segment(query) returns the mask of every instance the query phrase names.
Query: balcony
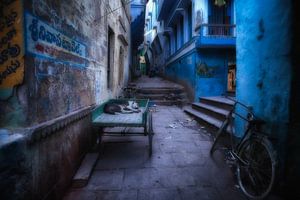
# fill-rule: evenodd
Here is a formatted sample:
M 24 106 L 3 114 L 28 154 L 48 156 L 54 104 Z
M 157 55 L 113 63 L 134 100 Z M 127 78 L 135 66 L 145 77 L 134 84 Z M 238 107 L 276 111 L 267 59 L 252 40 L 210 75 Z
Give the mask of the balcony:
M 198 48 L 235 48 L 236 44 L 236 26 L 232 24 L 201 24 L 200 26 L 196 27 L 196 31 L 199 30 L 199 38 L 196 44 L 197 49 Z
M 172 10 L 174 10 L 177 5 L 179 1 L 179 0 L 159 0 L 157 1 L 158 5 L 158 20 L 163 20 L 167 18 L 168 18 L 169 15 Z M 181 1 L 183 0 L 180 0 Z

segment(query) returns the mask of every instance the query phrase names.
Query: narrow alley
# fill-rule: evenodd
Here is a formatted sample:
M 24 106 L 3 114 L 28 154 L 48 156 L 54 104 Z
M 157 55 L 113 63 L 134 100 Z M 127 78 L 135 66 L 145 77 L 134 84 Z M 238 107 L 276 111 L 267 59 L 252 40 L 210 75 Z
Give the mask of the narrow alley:
M 174 106 L 157 106 L 156 111 L 153 112 L 154 137 L 153 148 L 153 155 L 149 158 L 148 151 L 148 143 L 146 137 L 127 136 L 119 137 L 108 136 L 104 138 L 100 156 L 88 185 L 82 188 L 76 189 L 70 189 L 63 200 L 89 199 L 90 200 L 97 199 L 110 200 L 108 199 L 152 200 L 181 199 L 196 200 L 200 199 L 207 200 L 216 199 L 241 200 L 246 199 L 239 190 L 232 171 L 225 161 L 222 153 L 217 154 L 212 158 L 209 154 L 209 150 L 211 146 L 211 139 L 209 133 L 198 125 L 196 121 L 183 112 L 181 108 Z M 133 128 L 125 130 L 129 132 L 134 132 Z
M 300 160 L 300 66 L 300 11 L 300 0 L 266 0 L 262 1 L 242 0 L 60 0 L 0 0 L 0 200 L 250 200 L 254 199 L 275 200 L 299 200 Z

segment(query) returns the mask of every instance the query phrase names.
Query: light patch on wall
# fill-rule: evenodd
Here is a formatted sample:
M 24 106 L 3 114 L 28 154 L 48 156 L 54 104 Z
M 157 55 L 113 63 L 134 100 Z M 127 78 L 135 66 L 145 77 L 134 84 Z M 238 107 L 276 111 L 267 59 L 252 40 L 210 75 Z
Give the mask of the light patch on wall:
M 191 65 L 192 63 L 192 56 L 189 56 L 186 61 L 186 65 L 187 64 Z
M 2 4 L 0 12 L 0 96 L 7 91 L 12 91 L 13 87 L 23 82 L 24 72 L 24 61 L 23 38 L 23 17 L 22 0 L 11 0 L 6 2 L 6 4 Z
M 101 99 L 101 84 L 102 86 L 101 81 L 101 71 L 95 71 L 95 102 L 99 104 Z

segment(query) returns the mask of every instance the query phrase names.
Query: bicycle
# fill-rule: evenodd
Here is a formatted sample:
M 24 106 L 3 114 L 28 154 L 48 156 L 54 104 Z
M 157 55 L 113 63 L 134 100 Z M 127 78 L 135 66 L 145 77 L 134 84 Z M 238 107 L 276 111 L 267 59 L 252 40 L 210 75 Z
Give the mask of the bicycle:
M 215 152 L 217 143 L 218 143 L 222 134 L 229 132 L 230 138 L 229 154 L 234 162 L 237 172 L 237 181 L 243 193 L 248 197 L 252 199 L 262 199 L 268 196 L 271 191 L 275 181 L 277 162 L 277 157 L 272 145 L 267 134 L 260 131 L 261 127 L 265 122 L 262 120 L 257 118 L 249 107 L 239 102 L 229 98 L 230 100 L 234 101 L 233 107 L 229 112 L 221 126 L 217 132 L 216 136 L 210 151 L 211 156 Z M 246 122 L 246 127 L 243 136 L 238 142 L 234 142 L 233 133 L 233 121 L 238 117 Z M 237 105 L 242 110 L 246 111 L 246 115 L 241 114 L 241 112 L 237 112 Z

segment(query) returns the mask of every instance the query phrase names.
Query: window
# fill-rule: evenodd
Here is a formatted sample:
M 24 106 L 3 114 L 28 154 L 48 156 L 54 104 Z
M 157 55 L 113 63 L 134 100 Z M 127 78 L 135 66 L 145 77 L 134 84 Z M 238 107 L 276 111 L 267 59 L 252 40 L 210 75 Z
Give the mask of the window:
M 230 30 L 228 27 L 228 26 L 218 26 L 220 25 L 227 25 L 231 24 L 232 17 L 231 16 L 231 0 L 227 0 L 225 5 L 221 6 L 219 6 L 215 5 L 214 1 L 212 0 L 209 1 L 208 20 L 209 25 L 210 24 L 214 24 L 219 25 L 217 26 L 213 26 L 209 27 L 208 31 L 209 35 L 230 35 Z
M 112 86 L 112 69 L 114 65 L 114 33 L 113 31 L 109 26 L 108 31 L 108 41 L 107 64 L 107 87 L 109 90 Z
M 192 16 L 193 12 L 192 14 L 192 4 L 191 2 L 188 8 L 188 27 L 189 31 L 188 29 L 189 33 L 188 31 L 189 37 L 189 39 L 192 39 L 193 28 L 192 25 L 192 18 L 193 20 Z

